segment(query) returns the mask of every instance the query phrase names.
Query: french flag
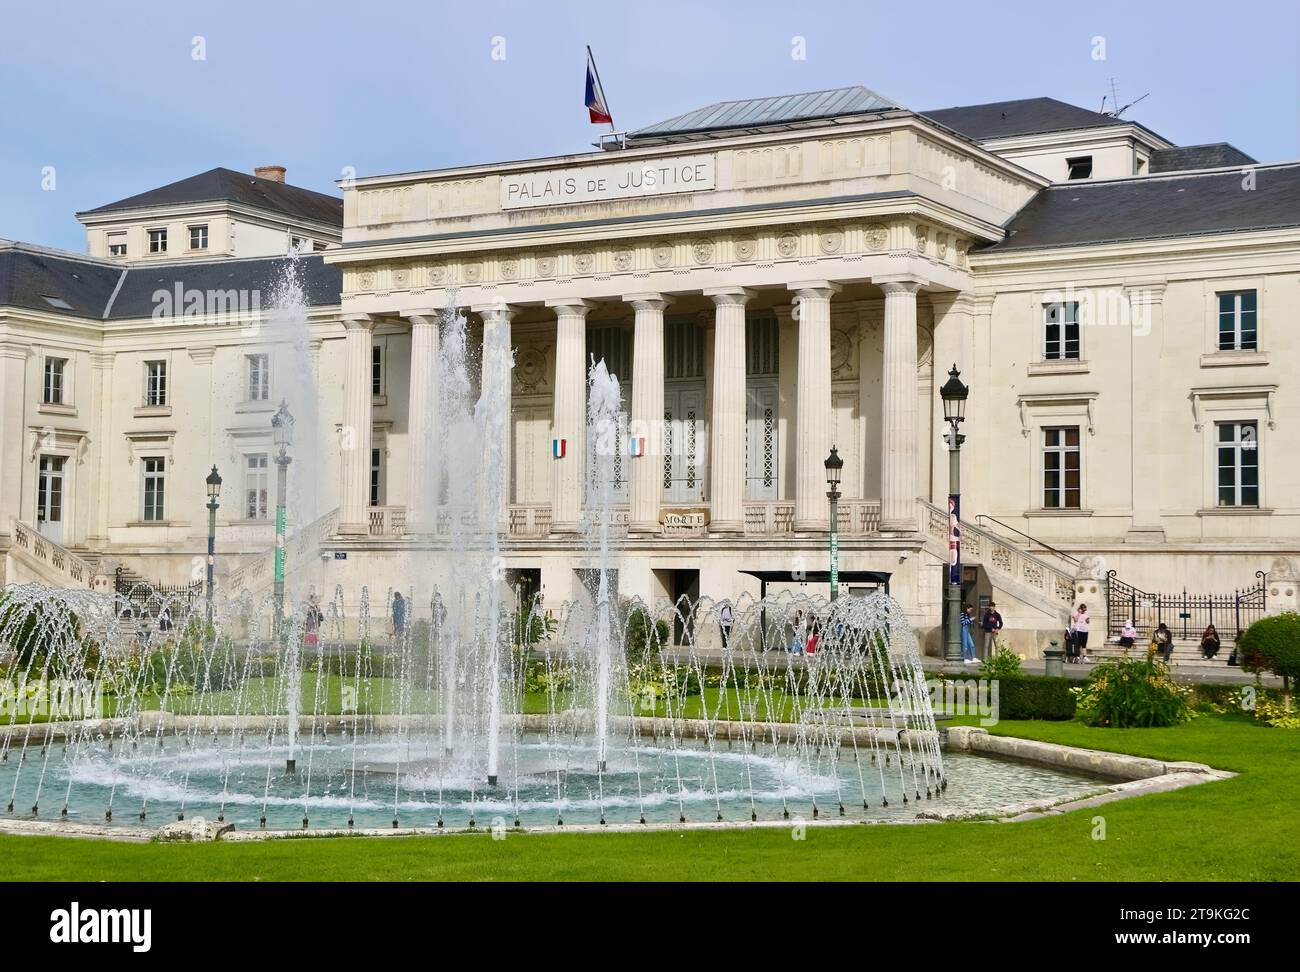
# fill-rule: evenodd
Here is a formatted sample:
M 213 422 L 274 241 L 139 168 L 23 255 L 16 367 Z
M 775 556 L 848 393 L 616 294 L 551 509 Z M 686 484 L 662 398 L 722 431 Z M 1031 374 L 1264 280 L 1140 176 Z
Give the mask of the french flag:
M 594 62 L 591 50 L 588 45 L 588 58 L 585 87 L 585 104 L 589 111 L 591 124 L 608 124 L 613 125 L 612 118 Z
M 635 436 L 630 438 L 629 443 L 629 449 L 631 457 L 643 457 L 646 453 L 646 437 L 642 436 Z
M 553 458 L 557 459 L 561 459 L 566 456 L 567 446 L 567 440 L 563 438 L 553 438 Z

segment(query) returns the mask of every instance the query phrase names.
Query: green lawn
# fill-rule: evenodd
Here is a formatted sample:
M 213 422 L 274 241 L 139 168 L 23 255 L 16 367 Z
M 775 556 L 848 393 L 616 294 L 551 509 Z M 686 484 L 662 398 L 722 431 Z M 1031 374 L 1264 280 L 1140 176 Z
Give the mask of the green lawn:
M 1112 803 L 1101 808 L 1018 824 L 963 823 L 809 829 L 801 842 L 784 830 L 588 835 L 511 835 L 498 842 L 485 835 L 387 839 L 327 838 L 193 846 L 140 845 L 55 838 L 0 836 L 5 878 L 21 880 L 406 880 L 616 879 L 621 880 L 837 880 L 1296 880 L 1300 875 L 1300 850 L 1296 838 L 1300 815 L 1300 732 L 1261 728 L 1242 715 L 1204 716 L 1175 729 L 1096 730 L 1077 723 L 1002 722 L 994 732 L 1175 760 L 1195 760 L 1241 773 L 1236 779 Z M 1094 815 L 1106 818 L 1106 840 L 1093 840 Z

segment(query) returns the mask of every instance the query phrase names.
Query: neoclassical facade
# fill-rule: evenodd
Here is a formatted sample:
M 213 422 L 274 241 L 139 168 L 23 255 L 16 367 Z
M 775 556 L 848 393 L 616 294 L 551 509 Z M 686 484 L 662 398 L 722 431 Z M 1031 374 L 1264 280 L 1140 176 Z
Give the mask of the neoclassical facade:
M 916 113 L 854 87 L 804 96 L 716 105 L 631 133 L 592 153 L 359 179 L 343 185 L 341 233 L 297 260 L 303 313 L 287 324 L 263 306 L 158 316 L 157 285 L 222 274 L 269 293 L 282 260 L 229 253 L 209 266 L 151 258 L 150 273 L 99 255 L 76 264 L 118 288 L 111 307 L 96 315 L 52 306 L 0 306 L 4 452 L 4 511 L 9 574 L 51 573 L 55 546 L 103 577 L 106 557 L 153 581 L 187 582 L 206 532 L 202 478 L 212 463 L 232 471 L 236 495 L 220 516 L 221 581 L 229 594 L 268 585 L 269 415 L 283 397 L 301 418 L 290 565 L 304 584 L 350 591 L 437 584 L 441 550 L 438 482 L 447 458 L 433 430 L 443 310 L 451 303 L 470 314 L 472 342 L 512 349 L 512 366 L 486 361 L 480 378 L 506 397 L 503 567 L 512 581 L 556 601 L 579 596 L 585 566 L 586 375 L 595 359 L 620 378 L 625 409 L 613 466 L 619 593 L 657 600 L 817 586 L 826 564 L 829 511 L 824 461 L 833 445 L 844 460 L 837 533 L 847 592 L 886 584 L 924 633 L 937 628 L 948 553 L 948 455 L 939 389 L 954 364 L 971 388 L 962 454 L 964 596 L 994 598 L 1026 647 L 1059 629 L 1061 613 L 1108 569 L 1141 591 L 1232 591 L 1300 549 L 1296 338 L 1286 323 L 1300 308 L 1300 166 L 1259 164 L 1228 145 L 1177 147 L 1138 124 L 1044 99 Z M 29 263 L 43 261 L 62 286 L 73 258 L 16 246 L 0 254 L 35 305 Z M 107 209 L 86 222 L 146 241 L 153 213 Z M 49 402 L 49 357 L 63 357 L 72 406 Z M 150 520 L 160 468 L 177 513 Z M 56 458 L 65 513 L 55 531 L 48 507 Z M 284 234 L 301 246 L 305 213 L 280 213 Z M 152 362 L 165 361 L 170 398 L 158 405 Z M 182 200 L 172 222 L 189 227 Z

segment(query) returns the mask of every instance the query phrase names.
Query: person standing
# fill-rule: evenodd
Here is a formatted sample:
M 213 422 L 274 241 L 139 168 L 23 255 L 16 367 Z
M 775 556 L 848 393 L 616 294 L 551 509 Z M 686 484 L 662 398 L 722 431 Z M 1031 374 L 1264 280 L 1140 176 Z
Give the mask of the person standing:
M 996 609 L 996 604 L 990 601 L 981 622 L 981 627 L 983 632 L 984 652 L 984 658 L 992 657 L 996 646 L 996 638 L 1003 626 L 1003 620 L 1000 614 Z
M 400 592 L 395 592 L 392 604 L 392 623 L 394 636 L 399 639 L 404 635 L 407 621 L 407 605 Z
M 725 651 L 729 646 L 732 628 L 734 623 L 734 610 L 729 601 L 724 601 L 719 612 L 719 621 L 721 633 L 722 647 Z
M 314 646 L 318 643 L 320 626 L 323 618 L 316 594 L 312 593 L 309 597 L 309 601 L 305 614 L 304 622 L 305 640 L 306 644 Z
M 1090 624 L 1090 618 L 1086 604 L 1081 602 L 1071 618 L 1071 630 L 1075 646 L 1075 652 L 1085 664 L 1090 660 L 1087 649 Z
M 963 664 L 973 664 L 977 662 L 975 646 L 972 633 L 972 627 L 974 623 L 974 608 L 967 604 L 963 609 L 960 619 L 961 631 L 961 648 Z

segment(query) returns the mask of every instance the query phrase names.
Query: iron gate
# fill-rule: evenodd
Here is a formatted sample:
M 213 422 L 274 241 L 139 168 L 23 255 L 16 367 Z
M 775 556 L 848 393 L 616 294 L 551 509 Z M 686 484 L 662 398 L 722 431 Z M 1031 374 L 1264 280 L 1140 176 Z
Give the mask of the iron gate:
M 1113 570 L 1108 575 L 1108 607 L 1109 637 L 1117 637 L 1127 621 L 1131 619 L 1139 634 L 1139 643 L 1149 640 L 1159 623 L 1165 623 L 1177 639 L 1198 639 L 1209 625 L 1214 625 L 1222 641 L 1236 641 L 1240 634 L 1254 622 L 1266 614 L 1266 571 L 1257 571 L 1258 584 L 1250 588 L 1221 594 L 1192 594 L 1185 589 L 1180 593 L 1153 593 L 1140 590 L 1117 579 Z

